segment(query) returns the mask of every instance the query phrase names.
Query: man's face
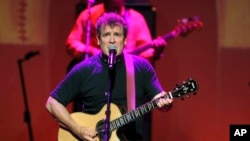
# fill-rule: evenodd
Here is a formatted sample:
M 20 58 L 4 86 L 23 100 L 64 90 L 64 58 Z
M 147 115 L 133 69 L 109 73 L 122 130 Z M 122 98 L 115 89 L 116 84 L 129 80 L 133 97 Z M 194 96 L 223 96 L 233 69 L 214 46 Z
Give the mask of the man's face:
M 109 46 L 112 45 L 116 46 L 117 55 L 120 55 L 122 52 L 126 42 L 126 40 L 124 36 L 124 32 L 122 27 L 120 26 L 111 26 L 107 25 L 101 28 L 101 33 L 99 39 L 97 36 L 98 44 L 99 44 L 101 48 L 103 53 L 108 56 L 109 54 Z

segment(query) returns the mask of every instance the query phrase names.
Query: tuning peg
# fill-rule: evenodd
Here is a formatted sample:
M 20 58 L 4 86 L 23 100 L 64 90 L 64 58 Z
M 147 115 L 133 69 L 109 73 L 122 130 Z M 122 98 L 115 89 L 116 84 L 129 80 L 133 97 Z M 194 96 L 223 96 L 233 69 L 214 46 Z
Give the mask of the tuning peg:
M 177 90 L 182 86 L 180 84 L 176 84 L 176 87 L 173 89 Z

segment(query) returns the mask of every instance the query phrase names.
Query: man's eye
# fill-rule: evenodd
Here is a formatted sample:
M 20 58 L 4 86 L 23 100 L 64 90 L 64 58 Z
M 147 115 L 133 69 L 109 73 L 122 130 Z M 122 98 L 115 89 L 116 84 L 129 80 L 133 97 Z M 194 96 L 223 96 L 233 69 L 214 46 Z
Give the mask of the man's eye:
M 115 33 L 114 35 L 119 37 L 123 35 L 120 33 Z
M 101 36 L 105 37 L 109 35 L 110 34 L 104 34 Z

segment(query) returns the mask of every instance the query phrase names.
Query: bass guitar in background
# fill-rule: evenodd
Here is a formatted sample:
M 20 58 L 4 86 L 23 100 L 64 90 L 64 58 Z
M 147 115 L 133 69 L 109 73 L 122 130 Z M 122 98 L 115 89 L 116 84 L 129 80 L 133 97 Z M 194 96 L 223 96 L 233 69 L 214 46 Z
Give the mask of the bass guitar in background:
M 185 37 L 193 31 L 202 29 L 203 25 L 203 23 L 199 18 L 198 16 L 194 16 L 190 18 L 182 18 L 177 20 L 177 25 L 169 32 L 159 37 L 165 40 L 167 42 L 171 40 L 180 36 Z M 151 42 L 147 44 L 136 48 L 132 51 L 127 53 L 138 55 L 146 50 L 150 48 L 154 48 L 155 50 L 155 52 L 153 60 L 158 60 L 161 56 L 165 47 L 166 46 L 152 46 Z M 72 67 L 83 60 L 72 59 L 69 64 L 67 68 L 67 73 Z

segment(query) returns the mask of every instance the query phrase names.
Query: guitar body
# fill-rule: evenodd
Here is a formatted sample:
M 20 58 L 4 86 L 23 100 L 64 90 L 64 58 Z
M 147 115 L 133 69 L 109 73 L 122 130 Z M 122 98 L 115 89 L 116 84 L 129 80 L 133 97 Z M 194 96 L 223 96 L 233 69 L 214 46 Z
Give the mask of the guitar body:
M 83 126 L 90 127 L 94 130 L 96 130 L 97 123 L 104 120 L 106 116 L 105 114 L 107 106 L 106 104 L 101 110 L 99 113 L 93 115 L 87 114 L 80 112 L 76 112 L 71 114 L 71 116 L 79 125 Z M 58 135 L 58 141 L 81 141 L 78 139 L 68 131 L 62 128 L 59 128 Z M 120 110 L 116 105 L 111 103 L 110 107 L 111 111 L 110 120 L 113 120 L 121 116 L 121 114 Z M 120 140 L 116 132 L 118 130 L 114 130 L 111 134 L 110 132 L 111 135 L 109 139 L 109 141 L 118 141 Z M 102 139 L 97 140 L 100 141 L 104 139 Z

